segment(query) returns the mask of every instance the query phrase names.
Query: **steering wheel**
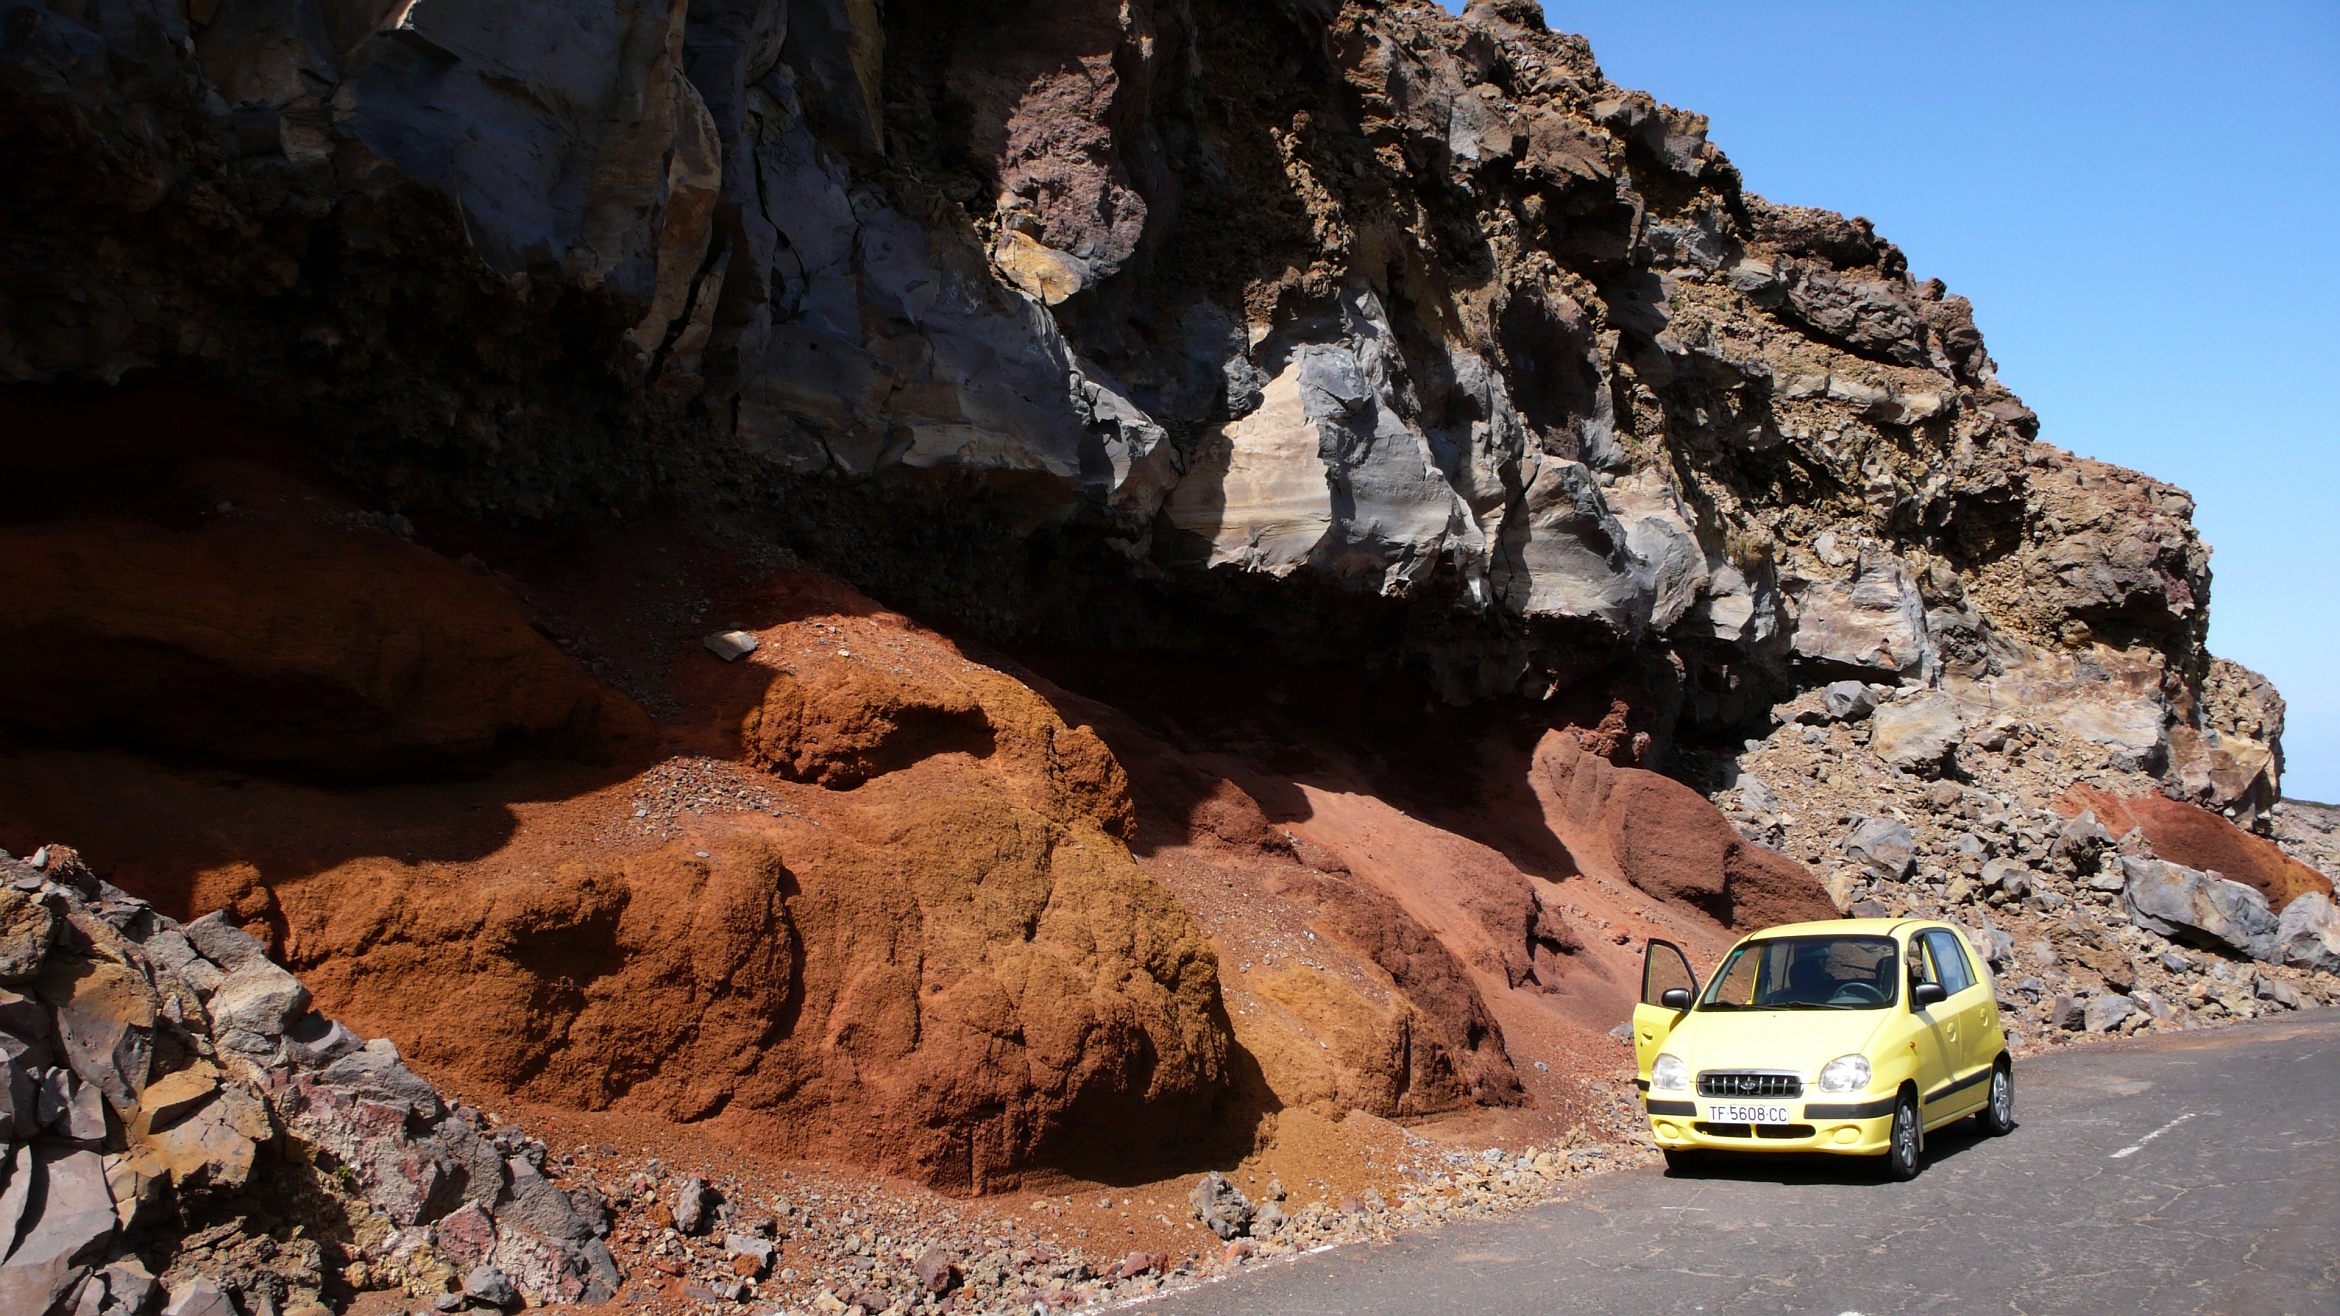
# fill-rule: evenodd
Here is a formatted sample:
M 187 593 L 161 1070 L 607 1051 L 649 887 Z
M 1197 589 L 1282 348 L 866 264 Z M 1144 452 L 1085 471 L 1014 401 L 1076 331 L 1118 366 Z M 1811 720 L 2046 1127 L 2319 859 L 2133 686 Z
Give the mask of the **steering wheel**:
M 1886 999 L 1883 991 L 1872 983 L 1857 981 L 1842 983 L 1830 999 L 1829 1004 L 1862 1004 L 1879 1005 L 1884 1004 Z

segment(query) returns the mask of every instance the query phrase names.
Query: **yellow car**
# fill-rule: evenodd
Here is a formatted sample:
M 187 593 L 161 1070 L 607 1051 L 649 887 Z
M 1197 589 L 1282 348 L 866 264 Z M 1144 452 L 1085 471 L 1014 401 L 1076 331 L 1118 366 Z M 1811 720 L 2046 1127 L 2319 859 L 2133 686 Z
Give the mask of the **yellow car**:
M 1646 949 L 1642 994 L 1632 1020 L 1638 1076 L 1654 1138 L 1674 1168 L 1707 1151 L 1828 1153 L 1875 1157 L 1887 1178 L 1908 1179 L 1918 1172 L 1925 1133 L 1971 1114 L 1994 1136 L 2014 1128 L 2012 1066 L 1990 976 L 1955 927 L 1927 920 L 1859 919 L 1783 925 L 1751 935 L 1734 945 L 1703 990 L 1679 946 L 1653 939 Z

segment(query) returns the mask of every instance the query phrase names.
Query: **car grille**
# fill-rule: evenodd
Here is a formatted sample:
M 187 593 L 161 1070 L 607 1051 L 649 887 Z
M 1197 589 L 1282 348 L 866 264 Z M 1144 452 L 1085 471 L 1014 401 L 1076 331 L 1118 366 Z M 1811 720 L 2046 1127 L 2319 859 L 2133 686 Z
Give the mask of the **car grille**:
M 1704 1071 L 1699 1074 L 1697 1082 L 1699 1095 L 1712 1098 L 1744 1098 L 1755 1099 L 1800 1097 L 1803 1092 L 1802 1080 L 1797 1075 L 1785 1073 L 1738 1071 Z
M 1698 1132 L 1711 1136 L 1737 1138 L 1765 1138 L 1787 1140 L 1810 1138 L 1816 1131 L 1813 1125 L 1806 1124 L 1760 1125 L 1707 1123 L 1702 1121 L 1693 1125 Z

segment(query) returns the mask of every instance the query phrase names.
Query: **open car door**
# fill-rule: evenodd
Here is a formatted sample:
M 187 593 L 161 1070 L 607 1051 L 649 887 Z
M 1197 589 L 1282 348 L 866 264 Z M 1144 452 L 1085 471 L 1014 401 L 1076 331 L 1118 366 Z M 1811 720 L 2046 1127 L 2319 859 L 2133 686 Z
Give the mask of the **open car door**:
M 1646 945 L 1641 995 L 1632 1015 L 1632 1030 L 1635 1052 L 1637 1085 L 1646 1092 L 1652 1064 L 1668 1037 L 1687 1012 L 1689 1001 L 1695 998 L 1699 984 L 1682 949 L 1663 939 L 1651 939 Z M 1686 993 L 1673 1006 L 1665 1003 L 1665 993 L 1676 990 Z

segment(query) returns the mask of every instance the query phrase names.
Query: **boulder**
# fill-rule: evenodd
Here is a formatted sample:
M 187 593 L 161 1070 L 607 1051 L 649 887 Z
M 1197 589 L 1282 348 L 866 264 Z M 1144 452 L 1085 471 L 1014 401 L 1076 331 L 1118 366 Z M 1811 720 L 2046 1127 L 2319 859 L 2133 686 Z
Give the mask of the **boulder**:
M 2083 1026 L 2086 1032 L 2097 1033 L 2113 1031 L 2136 1011 L 2136 1004 L 2129 996 L 2118 994 L 2107 994 L 2088 999 L 2083 1011 Z
M 2034 879 L 2030 870 L 2020 863 L 2005 859 L 1990 859 L 1983 864 L 1981 875 L 1982 884 L 1991 891 L 2016 899 L 2029 895 L 2034 886 Z
M 1943 768 L 1963 737 L 1963 725 L 1956 699 L 1942 691 L 1926 691 L 1880 707 L 1871 717 L 1870 749 L 1889 764 L 1913 774 L 1929 775 Z
M 2322 972 L 2340 972 L 2340 909 L 2336 909 L 2332 898 L 2321 893 L 2311 892 L 2297 896 L 2282 910 L 2275 932 L 2276 957 L 2284 963 Z
M 1908 876 L 1913 867 L 1916 847 L 1913 835 L 1907 826 L 1890 818 L 1860 818 L 1839 844 L 1844 853 L 1881 879 L 1900 880 Z
M 272 1059 L 284 1048 L 284 1034 L 294 1018 L 309 1005 L 310 993 L 292 974 L 264 958 L 249 960 L 228 973 L 207 1002 L 219 1045 L 226 1050 L 263 1063 Z
M 1821 694 L 1821 709 L 1829 721 L 1854 722 L 1867 717 L 1877 708 L 1887 688 L 1855 680 L 1832 682 L 1823 688 Z
M 2253 984 L 2253 994 L 2258 999 L 2271 1002 L 2283 1009 L 2296 1010 L 2302 1008 L 2303 998 L 2296 988 L 2283 981 L 2263 975 L 2256 975 Z
M 2277 921 L 2265 897 L 2253 888 L 2217 876 L 2163 861 L 2123 856 L 2119 863 L 2124 876 L 2123 899 L 2133 922 L 2154 933 L 2262 960 L 2275 957 Z

